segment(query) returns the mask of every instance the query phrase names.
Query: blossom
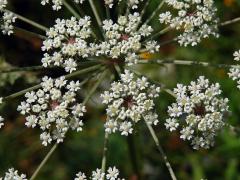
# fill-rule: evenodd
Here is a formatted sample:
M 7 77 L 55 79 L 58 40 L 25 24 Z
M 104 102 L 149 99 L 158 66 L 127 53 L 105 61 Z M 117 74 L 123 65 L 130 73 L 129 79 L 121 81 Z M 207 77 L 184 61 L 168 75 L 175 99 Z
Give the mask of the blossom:
M 237 81 L 238 86 L 237 86 L 240 90 L 240 65 L 237 65 L 237 66 L 230 68 L 230 72 L 228 73 L 229 77 L 236 81 Z M 234 60 L 237 61 L 239 61 L 240 59 L 240 49 L 239 51 L 235 51 L 233 55 L 234 56 Z
M 150 40 L 144 42 L 141 41 L 151 35 L 153 31 L 152 27 L 147 25 L 143 25 L 139 27 L 141 20 L 139 13 L 134 13 L 127 16 L 122 16 L 118 17 L 116 24 L 111 19 L 103 21 L 103 30 L 105 41 L 99 42 L 101 43 L 96 43 L 92 44 L 92 45 L 96 51 L 95 54 L 97 56 L 105 56 L 105 58 L 114 61 L 119 61 L 124 62 L 128 65 L 132 65 L 137 63 L 140 58 L 139 55 L 141 50 L 145 49 L 152 53 L 157 52 L 160 46 L 154 41 Z
M 2 18 L 2 24 L 0 25 L 0 29 L 1 29 L 3 34 L 6 35 L 4 34 L 10 35 L 14 32 L 13 31 L 14 28 L 12 24 L 13 23 L 15 22 L 17 17 L 12 13 L 10 12 L 4 12 Z
M 216 13 L 217 9 L 214 6 L 214 0 L 190 0 L 186 1 L 170 0 L 166 0 L 165 3 L 177 12 L 172 12 L 168 11 L 160 14 L 159 17 L 160 23 L 168 24 L 172 28 L 179 30 L 183 30 L 183 33 L 178 36 L 178 40 L 179 44 L 185 46 L 190 45 L 194 46 L 198 44 L 203 38 L 207 38 L 211 35 L 218 37 L 217 28 L 218 21 L 216 17 Z
M 15 168 L 11 168 L 7 170 L 9 171 L 7 172 L 6 172 L 4 177 L 0 178 L 0 179 L 7 180 L 27 180 L 26 175 L 24 174 L 18 174 L 18 170 L 13 169 Z
M 144 0 L 126 0 L 127 5 L 133 9 L 139 8 L 138 7 L 139 3 L 143 1 Z M 112 8 L 114 4 L 114 1 L 118 1 L 118 3 L 122 2 L 122 0 L 104 0 L 105 4 L 106 5 L 110 7 L 108 8 Z
M 205 148 L 210 148 L 214 143 L 214 138 L 217 134 L 222 128 L 225 124 L 224 114 L 228 111 L 228 100 L 226 97 L 225 99 L 220 96 L 222 92 L 218 83 L 210 84 L 209 81 L 202 76 L 200 76 L 197 81 L 193 81 L 187 86 L 181 85 L 183 84 L 178 84 L 174 91 L 176 98 L 176 102 L 169 106 L 168 111 L 170 118 L 166 120 L 165 127 L 171 131 L 176 131 L 174 130 L 180 129 L 181 139 L 190 141 L 194 149 Z
M 120 131 L 122 135 L 127 135 L 133 133 L 133 124 L 139 122 L 143 117 L 148 123 L 156 125 L 158 122 L 158 115 L 153 111 L 154 107 L 154 103 L 153 100 L 157 97 L 159 92 L 160 92 L 160 88 L 150 84 L 145 77 L 137 78 L 134 77 L 134 74 L 127 70 L 125 70 L 125 74 L 121 74 L 121 79 L 117 82 L 113 82 L 109 91 L 105 91 L 101 96 L 103 100 L 102 102 L 107 105 L 106 114 L 107 112 L 108 119 L 105 125 L 105 131 L 108 133 L 113 133 L 117 131 Z
M 65 136 L 66 132 L 70 129 L 78 131 L 82 131 L 83 123 L 81 119 L 86 111 L 85 107 L 82 103 L 77 103 L 76 95 L 77 97 L 77 92 L 80 88 L 80 83 L 72 81 L 68 83 L 63 76 L 55 80 L 48 77 L 43 77 L 41 85 L 42 88 L 36 91 L 27 92 L 25 95 L 26 100 L 19 105 L 17 109 L 21 114 L 26 115 L 26 121 L 25 125 L 32 128 L 39 127 L 43 131 L 40 136 L 43 145 L 47 146 L 49 144 L 55 139 L 58 143 L 62 142 Z
M 2 11 L 6 6 L 8 2 L 6 1 L 8 0 L 0 0 L 0 11 Z
M 63 4 L 63 0 L 41 0 L 41 4 L 45 6 L 46 4 L 50 4 L 51 2 L 52 6 L 52 9 L 57 11 L 61 9 Z M 74 2 L 78 4 L 81 4 L 85 1 L 83 0 L 74 0 Z
M 83 58 L 88 57 L 90 53 L 90 49 L 89 45 L 86 40 L 86 39 L 90 37 L 91 32 L 90 27 L 91 24 L 90 17 L 86 16 L 78 20 L 74 16 L 70 19 L 65 20 L 57 19 L 56 24 L 47 31 L 47 39 L 43 43 L 42 49 L 45 53 L 42 59 L 42 63 L 45 68 L 51 65 L 60 66 L 65 68 L 66 72 L 70 72 L 75 71 L 77 66 L 77 62 L 80 58 L 79 57 Z
M 105 180 L 103 179 L 112 180 L 123 180 L 125 179 L 121 179 L 117 176 L 119 176 L 119 170 L 115 167 L 109 167 L 107 171 L 107 173 L 104 173 L 100 170 L 102 169 L 97 169 L 94 171 L 92 171 L 92 175 L 90 179 L 95 180 Z M 87 178 L 85 174 L 81 172 L 77 173 L 75 179 L 73 180 L 87 180 Z

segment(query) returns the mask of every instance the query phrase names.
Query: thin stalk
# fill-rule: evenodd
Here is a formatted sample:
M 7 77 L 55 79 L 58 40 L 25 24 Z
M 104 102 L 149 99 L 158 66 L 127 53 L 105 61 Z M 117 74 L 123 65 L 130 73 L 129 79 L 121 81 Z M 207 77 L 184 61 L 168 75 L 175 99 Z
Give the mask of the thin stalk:
M 148 37 L 144 42 L 148 41 L 147 40 L 156 38 L 161 35 L 168 32 L 173 28 L 169 26 L 160 31 Z
M 108 19 L 110 19 L 110 13 L 109 6 L 105 5 L 106 13 L 107 20 Z
M 33 32 L 23 29 L 19 27 L 14 26 L 14 29 L 20 32 L 22 32 L 29 35 L 33 37 L 36 37 L 42 40 L 48 39 L 47 38 L 47 37 Z
M 15 72 L 26 71 L 31 71 L 40 70 L 47 69 L 45 67 L 41 66 L 32 66 L 30 67 L 19 67 L 8 69 L 0 70 L 0 74 L 9 73 Z M 53 67 L 48 67 L 51 68 Z
M 162 1 L 158 6 L 152 13 L 148 19 L 146 20 L 144 24 L 148 24 L 152 19 L 153 18 L 154 18 L 158 11 L 161 9 L 165 2 L 165 0 L 162 0 Z
M 163 159 L 168 170 L 172 179 L 173 180 L 177 180 L 177 179 L 174 172 L 168 159 L 163 149 L 160 144 L 155 132 L 151 125 L 145 120 L 145 122 L 147 126 L 154 141 L 156 145 L 158 150 L 163 158 Z
M 231 20 L 226 21 L 219 24 L 221 25 L 218 26 L 222 27 L 220 26 L 224 26 L 235 23 L 240 22 L 240 17 L 236 17 L 238 18 L 235 18 Z
M 99 15 L 95 5 L 93 2 L 93 0 L 88 0 L 92 9 L 93 12 L 98 24 L 98 25 L 101 30 L 102 23 Z
M 107 148 L 109 137 L 109 135 L 106 131 L 105 133 L 104 142 L 103 153 L 101 167 L 101 172 L 104 173 L 106 172 L 106 159 L 108 147 Z
M 30 179 L 30 180 L 34 180 L 42 168 L 46 163 L 51 156 L 58 146 L 58 145 L 56 142 L 54 145 L 47 154 L 43 160 L 33 174 Z
M 139 64 L 171 64 L 180 65 L 193 66 L 191 65 L 196 66 L 210 67 L 209 66 L 220 68 L 239 68 L 239 65 L 235 65 L 221 64 L 215 64 L 207 62 L 192 61 L 184 60 L 161 60 L 157 59 L 159 60 L 147 60 L 149 61 L 143 60 L 141 60 L 140 59 Z
M 79 19 L 81 18 L 79 14 L 73 9 L 71 5 L 66 2 L 66 0 L 63 0 L 63 4 L 75 17 Z
M 4 10 L 5 12 L 12 13 L 19 19 L 26 23 L 27 23 L 45 32 L 48 31 L 48 28 L 36 22 L 22 16 L 9 10 L 5 9 Z
M 101 75 L 98 80 L 94 85 L 89 92 L 89 94 L 88 94 L 83 102 L 83 104 L 86 104 L 88 102 L 92 95 L 96 90 L 99 86 L 100 84 L 106 76 L 108 71 L 107 68 Z
M 97 65 L 93 66 L 83 69 L 67 75 L 64 77 L 67 79 L 69 79 L 76 76 L 80 75 L 96 70 L 102 66 L 103 65 Z M 20 96 L 23 95 L 28 92 L 31 91 L 35 90 L 41 87 L 41 84 L 36 85 L 34 86 L 23 90 L 10 95 L 4 98 L 3 100 L 6 101 Z
M 143 17 L 144 13 L 145 13 L 148 6 L 150 2 L 150 0 L 147 0 L 147 1 L 144 6 L 141 12 L 140 17 L 141 19 Z

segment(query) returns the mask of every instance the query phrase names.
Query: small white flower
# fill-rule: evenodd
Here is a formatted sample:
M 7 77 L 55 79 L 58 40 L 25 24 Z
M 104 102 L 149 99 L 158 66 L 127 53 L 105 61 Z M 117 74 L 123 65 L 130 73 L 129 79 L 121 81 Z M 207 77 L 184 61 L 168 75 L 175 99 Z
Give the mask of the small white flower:
M 170 131 L 175 131 L 180 127 L 181 139 L 190 141 L 194 149 L 204 148 L 208 148 L 214 144 L 214 138 L 217 134 L 222 128 L 225 124 L 224 113 L 228 111 L 228 99 L 221 98 L 221 92 L 219 83 L 211 84 L 208 82 L 210 81 L 201 76 L 196 81 L 192 81 L 189 86 L 185 86 L 179 83 L 174 90 L 176 97 L 177 102 L 172 104 L 169 108 L 168 113 L 171 118 L 167 119 L 165 125 Z
M 228 73 L 229 77 L 236 81 L 238 85 L 237 87 L 240 89 L 240 66 L 239 64 L 235 67 L 230 68 L 230 72 Z M 235 51 L 233 55 L 234 56 L 234 60 L 237 61 L 239 61 L 240 59 L 240 49 L 239 51 Z
M 18 174 L 18 170 L 13 169 L 15 168 L 12 168 L 8 169 L 8 172 L 6 172 L 4 178 L 3 176 L 3 180 L 27 180 L 26 175 L 24 174 Z M 2 179 L 1 177 L 0 179 Z

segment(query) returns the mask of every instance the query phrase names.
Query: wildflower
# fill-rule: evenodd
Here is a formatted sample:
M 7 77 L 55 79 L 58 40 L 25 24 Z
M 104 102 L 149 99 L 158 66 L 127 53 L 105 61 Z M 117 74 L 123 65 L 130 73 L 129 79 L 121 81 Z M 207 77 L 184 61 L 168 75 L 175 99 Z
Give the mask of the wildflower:
M 92 175 L 90 179 L 95 180 L 101 180 L 105 179 L 110 180 L 123 180 L 125 179 L 121 179 L 117 176 L 119 176 L 119 170 L 115 167 L 111 168 L 110 166 L 109 169 L 108 169 L 106 174 L 104 173 L 102 173 L 101 169 L 97 169 L 94 171 L 92 171 Z M 86 175 L 84 173 L 80 172 L 77 175 L 76 173 L 76 178 L 73 180 L 87 180 Z
M 13 169 L 15 168 L 12 168 L 8 169 L 8 172 L 6 172 L 4 178 L 3 176 L 3 180 L 27 180 L 26 175 L 24 174 L 20 174 L 19 176 L 18 171 L 18 170 Z M 1 177 L 0 179 L 2 179 Z
M 105 91 L 101 96 L 104 104 L 107 104 L 107 108 L 106 111 L 108 116 L 108 120 L 105 124 L 105 131 L 109 133 L 113 133 L 117 131 L 120 131 L 122 135 L 127 135 L 133 133 L 133 124 L 139 122 L 143 117 L 148 123 L 156 125 L 158 122 L 158 115 L 153 111 L 154 107 L 154 103 L 153 100 L 157 97 L 159 92 L 160 92 L 160 88 L 150 84 L 145 77 L 139 78 L 135 78 L 133 73 L 127 70 L 126 69 L 124 74 L 121 74 L 121 78 L 119 82 L 113 82 L 109 91 Z
M 237 81 L 238 86 L 237 86 L 240 90 L 240 66 L 238 65 L 235 67 L 230 68 L 230 72 L 228 73 L 229 77 L 236 81 Z M 240 49 L 239 51 L 235 51 L 233 55 L 234 56 L 234 60 L 237 61 L 239 61 L 240 59 Z
M 81 119 L 86 111 L 85 106 L 82 104 L 76 102 L 76 92 L 80 89 L 78 80 L 77 82 L 72 81 L 68 83 L 63 76 L 54 80 L 48 77 L 44 77 L 41 84 L 42 88 L 36 91 L 27 92 L 25 95 L 26 101 L 21 102 L 17 110 L 21 112 L 22 115 L 27 115 L 25 125 L 32 128 L 39 127 L 43 131 L 40 136 L 43 145 L 47 146 L 49 144 L 55 139 L 58 143 L 62 142 L 65 136 L 66 132 L 70 129 L 78 131 L 82 131 L 83 123 Z
M 141 50 L 146 48 L 151 53 L 158 51 L 160 46 L 154 41 L 150 40 L 143 43 L 142 40 L 150 35 L 153 31 L 152 26 L 142 25 L 140 28 L 139 26 L 141 19 L 139 13 L 134 13 L 127 16 L 120 16 L 116 24 L 111 20 L 103 20 L 103 26 L 105 41 L 91 45 L 96 49 L 95 56 L 105 56 L 106 59 L 119 60 L 126 62 L 127 65 L 132 65 L 137 63 L 140 58 L 138 54 L 139 54 Z
M 0 11 L 1 11 L 5 8 L 7 4 L 7 0 L 0 0 Z
M 181 139 L 190 141 L 194 149 L 205 148 L 210 148 L 214 143 L 214 138 L 217 134 L 222 128 L 225 124 L 224 119 L 224 113 L 228 111 L 228 99 L 226 98 L 224 99 L 220 97 L 221 93 L 220 86 L 218 83 L 214 84 L 210 84 L 209 81 L 202 76 L 200 76 L 196 82 L 193 81 L 187 86 L 180 84 L 173 90 L 176 95 L 176 101 L 178 102 L 172 104 L 172 106 L 169 106 L 168 111 L 170 118 L 166 120 L 165 127 L 171 131 L 176 131 L 174 130 L 180 129 Z
M 74 17 L 70 18 L 72 19 L 64 20 L 57 19 L 56 24 L 47 31 L 47 39 L 43 43 L 42 50 L 46 52 L 42 59 L 42 63 L 45 68 L 51 65 L 60 66 L 65 68 L 66 72 L 70 72 L 75 71 L 77 66 L 77 62 L 80 57 L 84 58 L 89 56 L 90 52 L 90 48 L 86 40 L 86 39 L 90 37 L 91 32 L 90 27 L 91 22 L 90 17 L 86 16 L 78 20 Z
M 10 35 L 14 32 L 13 31 L 14 28 L 12 24 L 15 22 L 17 17 L 12 13 L 10 12 L 4 12 L 2 18 L 2 24 L 0 25 L 0 29 L 1 29 L 3 34 L 6 35 Z
M 47 4 L 51 3 L 52 5 L 52 9 L 56 11 L 60 10 L 61 9 L 63 4 L 63 0 L 41 0 L 41 4 L 44 6 Z M 81 4 L 85 1 L 83 0 L 74 0 L 74 2 L 78 4 Z
M 172 28 L 179 30 L 183 30 L 183 33 L 178 36 L 178 40 L 179 44 L 185 46 L 190 45 L 194 46 L 198 44 L 203 38 L 207 38 L 211 35 L 218 37 L 217 28 L 218 21 L 216 18 L 216 13 L 217 9 L 214 6 L 214 0 L 190 0 L 186 1 L 170 0 L 166 0 L 166 4 L 176 10 L 176 13 L 172 13 L 168 11 L 159 15 L 160 23 L 168 24 Z

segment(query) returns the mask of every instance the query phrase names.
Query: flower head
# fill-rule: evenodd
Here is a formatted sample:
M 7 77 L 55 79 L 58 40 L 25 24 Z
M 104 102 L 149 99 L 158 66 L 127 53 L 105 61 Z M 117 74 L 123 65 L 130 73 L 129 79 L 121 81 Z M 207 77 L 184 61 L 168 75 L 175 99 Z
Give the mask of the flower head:
M 52 9 L 57 11 L 61 9 L 63 4 L 63 0 L 41 0 L 41 4 L 44 5 L 48 4 L 52 4 Z M 78 4 L 82 4 L 85 0 L 74 0 L 74 2 Z
M 118 129 L 122 135 L 126 135 L 131 134 L 133 130 L 132 125 L 137 122 L 144 118 L 148 123 L 153 124 L 157 124 L 158 121 L 157 118 L 158 117 L 156 113 L 154 113 L 154 104 L 153 100 L 157 97 L 160 90 L 160 88 L 150 84 L 145 77 L 139 78 L 135 78 L 133 73 L 125 69 L 125 73 L 121 75 L 121 79 L 117 82 L 113 82 L 109 91 L 105 91 L 101 96 L 104 104 L 107 104 L 107 110 L 108 119 L 105 125 L 105 131 L 109 133 L 116 132 Z
M 173 8 L 177 12 L 169 12 L 169 11 L 160 14 L 159 19 L 161 23 L 169 24 L 171 28 L 175 28 L 178 30 L 183 30 L 183 33 L 178 36 L 178 42 L 182 45 L 186 46 L 190 44 L 190 45 L 194 46 L 200 42 L 202 38 L 206 38 L 210 35 L 214 35 L 214 36 L 218 37 L 217 30 L 217 25 L 218 21 L 215 14 L 217 10 L 214 6 L 214 0 L 190 0 L 186 1 L 172 0 L 166 0 L 167 5 Z
M 231 78 L 236 81 L 237 81 L 238 86 L 237 86 L 240 90 L 240 65 L 238 65 L 235 67 L 230 68 L 230 72 L 228 73 L 230 78 Z M 234 56 L 234 60 L 237 61 L 239 61 L 240 59 L 240 49 L 239 51 L 235 51 L 233 55 Z
M 90 48 L 86 40 L 86 39 L 90 37 L 91 32 L 90 27 L 91 22 L 90 17 L 86 16 L 78 20 L 74 16 L 70 19 L 64 20 L 57 19 L 56 24 L 47 31 L 47 39 L 43 43 L 42 50 L 46 52 L 42 58 L 42 62 L 44 67 L 51 66 L 49 65 L 61 66 L 65 68 L 66 72 L 71 72 L 76 70 L 77 64 L 79 59 L 84 58 L 89 56 L 90 52 Z
M 2 178 L 5 180 L 27 180 L 26 175 L 24 174 L 20 174 L 19 176 L 18 171 L 18 170 L 13 169 L 15 168 L 12 168 L 8 169 L 8 172 L 6 172 L 4 177 Z M 0 179 L 2 179 L 1 177 Z
M 218 83 L 214 84 L 210 84 L 209 81 L 202 76 L 200 76 L 196 82 L 192 81 L 188 86 L 181 85 L 183 84 L 178 84 L 174 91 L 176 95 L 176 102 L 169 106 L 168 111 L 170 118 L 166 120 L 165 127 L 171 131 L 174 131 L 181 128 L 181 134 L 180 138 L 184 140 L 189 140 L 193 146 L 194 149 L 204 148 L 208 148 L 214 144 L 214 138 L 217 134 L 222 128 L 225 124 L 224 119 L 224 115 L 228 110 L 228 99 L 224 99 L 220 97 L 221 93 L 220 86 Z
M 64 77 L 61 77 L 55 80 L 51 79 L 53 78 L 44 77 L 41 84 L 42 88 L 36 91 L 32 91 L 25 94 L 26 100 L 22 102 L 18 107 L 18 111 L 20 111 L 22 115 L 27 115 L 25 126 L 33 128 L 37 126 L 43 131 L 40 138 L 45 146 L 55 140 L 58 142 L 62 142 L 65 136 L 66 132 L 70 129 L 78 131 L 82 131 L 83 123 L 81 119 L 86 111 L 85 107 L 82 103 L 77 103 L 76 96 L 77 96 L 76 92 L 80 89 L 78 80 L 77 82 L 72 81 L 68 84 Z
M 123 180 L 125 179 L 121 179 L 117 176 L 119 176 L 119 170 L 115 167 L 111 168 L 110 166 L 109 169 L 108 168 L 107 173 L 104 173 L 100 170 L 102 169 L 97 169 L 94 171 L 92 171 L 92 175 L 90 179 L 95 180 L 105 180 L 103 179 L 112 180 Z M 87 180 L 86 175 L 84 173 L 80 172 L 77 175 L 76 173 L 76 178 L 73 180 Z

